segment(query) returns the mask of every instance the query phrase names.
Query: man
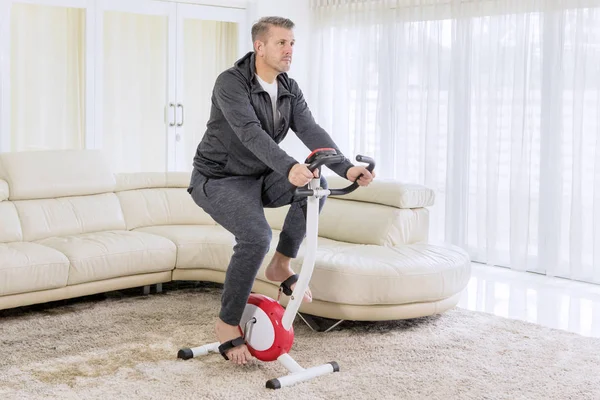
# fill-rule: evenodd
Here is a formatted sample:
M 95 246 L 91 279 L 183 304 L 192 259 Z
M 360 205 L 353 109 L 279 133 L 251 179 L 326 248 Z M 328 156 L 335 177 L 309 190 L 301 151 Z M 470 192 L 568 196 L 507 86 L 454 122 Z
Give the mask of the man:
M 278 17 L 264 17 L 251 28 L 254 49 L 218 76 L 213 90 L 211 111 L 205 134 L 197 149 L 189 192 L 196 203 L 218 223 L 235 236 L 234 252 L 227 270 L 221 302 L 221 310 L 215 326 L 215 331 L 222 356 L 238 364 L 246 364 L 251 356 L 239 333 L 238 326 L 258 271 L 270 247 L 272 232 L 264 214 L 264 207 L 278 207 L 291 204 L 280 235 L 276 253 L 265 271 L 266 279 L 281 283 L 286 292 L 293 290 L 297 278 L 290 266 L 291 258 L 295 258 L 306 231 L 306 198 L 295 198 L 292 186 L 303 187 L 313 178 L 313 174 L 307 167 L 290 156 L 278 146 L 291 128 L 309 149 L 328 147 L 339 150 L 328 134 L 314 121 L 297 83 L 286 74 L 291 65 L 294 42 L 293 21 Z M 370 183 L 374 175 L 362 166 L 355 166 L 348 159 L 330 167 L 339 175 L 364 186 Z M 311 293 L 308 289 L 302 301 L 312 301 Z M 326 181 L 321 177 L 322 187 L 326 187 Z

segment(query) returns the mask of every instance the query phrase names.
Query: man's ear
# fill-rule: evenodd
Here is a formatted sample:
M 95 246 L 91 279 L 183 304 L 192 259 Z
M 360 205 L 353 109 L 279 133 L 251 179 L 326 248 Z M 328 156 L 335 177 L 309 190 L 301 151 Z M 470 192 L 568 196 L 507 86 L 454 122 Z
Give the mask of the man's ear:
M 264 45 L 260 40 L 256 40 L 254 43 L 254 49 L 257 54 L 259 54 L 262 52 Z

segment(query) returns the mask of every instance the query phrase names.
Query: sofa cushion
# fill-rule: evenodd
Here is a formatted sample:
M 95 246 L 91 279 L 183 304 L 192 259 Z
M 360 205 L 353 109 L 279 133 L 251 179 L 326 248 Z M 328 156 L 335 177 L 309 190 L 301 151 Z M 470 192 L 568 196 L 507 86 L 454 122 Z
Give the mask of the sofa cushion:
M 392 247 L 346 243 L 324 238 L 318 238 L 318 246 L 314 271 L 310 286 L 314 299 L 341 304 L 364 305 L 404 304 L 418 302 L 431 302 L 451 297 L 464 288 L 470 278 L 470 263 L 467 254 L 458 247 L 422 243 Z M 207 227 L 197 230 L 190 226 L 185 235 L 176 227 L 158 227 L 156 228 L 143 228 L 143 231 L 159 235 L 164 235 L 179 244 L 179 253 L 184 259 L 176 269 L 208 269 L 226 272 L 233 249 L 233 237 L 221 227 Z M 276 250 L 280 232 L 273 229 L 273 237 L 270 249 L 257 275 L 257 279 L 267 282 L 264 272 Z M 297 258 L 292 260 L 292 269 L 300 273 L 306 250 L 305 241 L 299 251 Z
M 71 264 L 68 283 L 70 285 L 138 274 L 171 270 L 175 267 L 176 255 L 176 249 L 174 244 L 169 240 L 162 237 L 141 232 L 119 231 L 106 231 L 101 232 L 62 237 L 53 237 L 42 240 L 37 243 L 56 249 L 66 255 Z
M 460 248 L 442 244 L 438 245 L 422 243 L 393 247 L 347 244 L 320 238 L 314 274 L 310 286 L 315 299 L 342 304 L 367 305 L 403 304 L 436 301 L 450 297 L 461 291 L 466 285 L 470 277 L 470 263 L 468 255 Z M 295 262 L 298 271 L 303 260 L 300 256 Z
M 176 268 L 181 269 L 194 269 L 198 268 L 215 269 L 221 270 L 223 266 L 227 266 L 232 255 L 235 242 L 233 235 L 220 226 L 191 226 L 159 226 L 140 228 L 135 230 L 135 232 L 144 232 L 155 235 L 163 236 L 176 244 L 177 248 L 177 259 Z
M 188 193 L 185 188 L 157 188 L 155 189 L 144 189 L 130 190 L 117 193 L 123 212 L 127 228 L 129 230 L 141 227 L 164 225 L 188 225 L 192 224 L 201 225 L 216 225 L 215 221 L 196 204 Z
M 54 151 L 36 151 L 0 153 L 0 173 L 10 186 L 10 200 L 37 199 L 96 194 L 110 192 L 114 190 L 116 183 L 114 175 L 110 169 L 101 151 L 97 150 L 58 150 Z
M 372 203 L 338 199 L 340 198 L 328 198 L 319 217 L 319 236 L 339 241 L 360 244 L 369 244 L 385 246 L 394 246 L 424 241 L 428 239 L 429 212 L 427 208 L 404 209 Z M 289 206 L 271 209 L 265 209 L 265 214 L 271 227 L 278 230 L 282 228 Z
M 21 225 L 17 211 L 13 203 L 4 201 L 5 202 L 0 202 L 0 243 L 5 242 L 13 242 L 22 241 L 23 237 L 21 227 Z
M 69 273 L 69 261 L 65 255 L 51 248 L 46 247 L 39 244 L 23 242 L 0 244 L 0 296 L 58 288 L 66 286 Z
M 126 226 L 118 198 L 115 193 L 106 193 L 97 195 L 38 200 L 24 200 L 14 202 L 20 217 L 25 241 L 35 241 L 50 237 L 73 235 L 109 230 L 125 230 Z

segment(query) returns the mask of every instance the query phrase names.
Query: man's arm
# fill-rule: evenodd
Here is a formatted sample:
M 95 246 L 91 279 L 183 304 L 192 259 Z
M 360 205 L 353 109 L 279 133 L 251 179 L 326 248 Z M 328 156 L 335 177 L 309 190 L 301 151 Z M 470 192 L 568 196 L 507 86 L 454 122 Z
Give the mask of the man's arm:
M 296 82 L 290 78 L 291 86 L 291 91 L 295 96 L 293 107 L 293 114 L 291 122 L 291 128 L 299 138 L 311 151 L 320 148 L 327 147 L 336 149 L 338 154 L 342 154 L 338 147 L 328 133 L 322 127 L 317 124 L 312 115 L 305 100 L 302 92 Z M 341 177 L 348 179 L 347 173 L 350 168 L 354 166 L 347 157 L 344 161 L 337 164 L 328 165 L 328 167 Z
M 250 102 L 250 94 L 242 77 L 230 71 L 226 71 L 217 78 L 214 90 L 214 96 L 218 107 L 221 111 L 237 136 L 247 148 L 269 167 L 287 177 L 291 168 L 299 162 L 282 150 L 278 145 L 262 127 L 254 109 Z

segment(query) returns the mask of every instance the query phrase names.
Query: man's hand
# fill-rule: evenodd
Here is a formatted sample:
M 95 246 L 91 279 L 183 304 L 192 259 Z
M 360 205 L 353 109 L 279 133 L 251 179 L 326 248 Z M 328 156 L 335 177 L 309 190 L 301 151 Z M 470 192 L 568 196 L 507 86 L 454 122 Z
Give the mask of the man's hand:
M 319 178 L 318 169 L 315 169 L 312 173 L 308 168 L 306 164 L 295 164 L 291 169 L 288 176 L 288 180 L 295 186 L 300 187 L 307 185 L 313 178 Z
M 361 186 L 368 186 L 371 181 L 375 178 L 375 172 L 369 172 L 365 167 L 359 166 L 355 166 L 350 168 L 347 172 L 347 179 L 352 182 L 356 181 L 359 176 L 361 178 L 356 182 Z

